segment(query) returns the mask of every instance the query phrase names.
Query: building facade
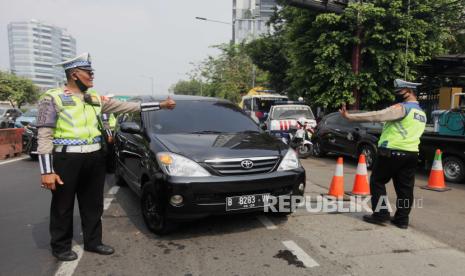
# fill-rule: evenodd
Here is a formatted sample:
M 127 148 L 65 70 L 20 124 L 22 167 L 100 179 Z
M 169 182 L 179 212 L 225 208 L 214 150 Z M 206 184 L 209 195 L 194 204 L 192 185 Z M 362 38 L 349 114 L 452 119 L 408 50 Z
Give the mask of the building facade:
M 261 35 L 268 32 L 269 28 L 266 24 L 274 12 L 274 10 L 277 5 L 276 0 L 233 0 L 233 6 L 234 38 L 234 42 L 239 43 L 245 41 L 247 42 L 257 38 Z
M 8 26 L 9 54 L 10 60 L 10 68 L 13 73 L 31 80 L 42 90 L 47 90 L 64 84 L 65 76 L 61 67 L 57 67 L 53 65 L 76 56 L 76 41 L 65 29 L 35 20 L 29 20 L 31 21 L 11 22 Z

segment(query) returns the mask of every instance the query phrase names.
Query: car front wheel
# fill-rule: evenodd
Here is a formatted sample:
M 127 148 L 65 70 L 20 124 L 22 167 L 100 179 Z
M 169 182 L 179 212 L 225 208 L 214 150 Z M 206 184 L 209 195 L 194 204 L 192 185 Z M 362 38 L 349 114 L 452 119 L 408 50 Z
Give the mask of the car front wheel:
M 167 221 L 164 210 L 164 206 L 162 204 L 160 196 L 156 194 L 154 187 L 150 184 L 145 184 L 142 190 L 141 205 L 141 209 L 144 221 L 149 230 L 154 233 L 158 235 L 163 235 L 169 233 L 172 229 L 173 224 Z
M 375 151 L 373 147 L 369 145 L 362 145 L 359 151 L 361 153 L 359 154 L 364 154 L 365 156 L 367 168 L 370 169 L 373 167 L 375 156 Z
M 313 148 L 313 155 L 319 157 L 323 157 L 327 154 L 326 153 L 322 148 L 321 142 L 318 140 L 317 139 L 314 143 Z

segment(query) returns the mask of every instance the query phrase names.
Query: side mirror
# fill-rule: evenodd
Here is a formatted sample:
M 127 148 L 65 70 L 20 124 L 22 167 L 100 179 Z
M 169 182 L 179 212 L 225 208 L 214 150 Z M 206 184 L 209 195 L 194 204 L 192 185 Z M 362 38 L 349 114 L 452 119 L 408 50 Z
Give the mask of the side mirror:
M 142 129 L 140 125 L 134 122 L 122 122 L 120 126 L 120 130 L 125 133 L 134 134 L 142 134 Z

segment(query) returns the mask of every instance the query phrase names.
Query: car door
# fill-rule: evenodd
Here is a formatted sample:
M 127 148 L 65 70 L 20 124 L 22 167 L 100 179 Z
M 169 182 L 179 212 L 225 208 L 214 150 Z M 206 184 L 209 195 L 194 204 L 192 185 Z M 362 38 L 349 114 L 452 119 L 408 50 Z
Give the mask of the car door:
M 338 147 L 338 151 L 345 154 L 350 155 L 356 155 L 356 149 L 358 142 L 360 139 L 360 135 L 361 127 L 359 123 L 355 122 L 351 122 L 342 117 L 340 114 L 337 114 L 338 119 L 337 120 L 337 125 L 334 130 L 335 130 L 336 143 Z
M 140 176 L 140 169 L 138 165 L 140 163 L 141 153 L 142 149 L 139 149 L 140 140 L 143 139 L 140 134 L 134 134 L 128 133 L 118 130 L 116 133 L 116 153 L 118 160 L 118 164 L 123 167 L 124 174 L 122 174 L 127 181 L 134 185 L 139 185 L 138 180 Z M 123 114 L 118 117 L 118 123 L 121 124 L 133 122 L 137 121 L 140 122 L 140 112 L 138 115 L 127 113 L 129 114 Z
M 335 129 L 337 129 L 337 118 L 336 114 L 330 114 L 321 121 L 319 126 L 318 127 L 318 133 L 317 131 L 318 138 L 324 151 L 337 151 L 339 150 L 336 142 L 336 135 Z

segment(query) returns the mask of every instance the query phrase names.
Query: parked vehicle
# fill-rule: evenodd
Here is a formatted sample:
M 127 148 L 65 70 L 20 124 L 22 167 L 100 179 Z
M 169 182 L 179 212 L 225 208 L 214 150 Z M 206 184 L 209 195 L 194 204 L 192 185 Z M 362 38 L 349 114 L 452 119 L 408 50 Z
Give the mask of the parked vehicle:
M 38 158 L 37 149 L 38 145 L 37 141 L 38 135 L 38 130 L 35 124 L 35 120 L 31 122 L 24 127 L 24 131 L 22 135 L 23 152 L 27 154 L 31 157 L 32 160 L 37 160 Z
M 21 116 L 22 112 L 18 109 L 14 108 L 3 107 L 0 107 L 0 128 L 10 128 L 14 127 L 14 124 L 17 117 Z
M 372 167 L 377 150 L 377 145 L 382 129 L 382 123 L 366 123 L 350 122 L 341 117 L 338 111 L 325 116 L 318 125 L 312 140 L 313 144 L 313 152 L 315 156 L 322 156 L 329 152 L 350 156 L 355 158 L 361 153 L 365 153 L 368 168 Z M 447 181 L 461 183 L 465 181 L 465 139 L 460 136 L 444 135 L 431 131 L 425 131 L 421 137 L 419 149 L 419 159 L 426 169 L 429 170 L 434 159 L 435 149 L 440 149 L 443 153 L 442 160 L 445 178 Z
M 38 110 L 35 108 L 31 109 L 30 109 L 16 119 L 15 124 L 16 127 L 24 127 L 29 124 L 35 121 L 36 119 Z
M 326 153 L 331 152 L 356 158 L 362 153 L 364 153 L 366 157 L 367 167 L 372 168 L 377 151 L 377 142 L 381 133 L 383 124 L 379 123 L 369 123 L 351 122 L 342 117 L 339 112 L 335 112 L 329 114 L 323 118 L 317 126 L 312 140 L 313 144 L 313 153 L 317 156 L 324 156 Z
M 268 202 L 267 198 L 297 195 L 302 195 L 305 188 L 305 171 L 301 165 L 295 152 L 280 140 L 261 130 L 247 114 L 230 101 L 212 98 L 174 95 L 177 105 L 174 110 L 163 110 L 133 114 L 122 114 L 118 119 L 115 141 L 115 150 L 117 158 L 115 175 L 119 184 L 126 184 L 141 197 L 141 208 L 144 220 L 149 229 L 158 234 L 165 234 L 171 229 L 174 222 L 205 217 L 210 215 L 261 211 Z M 162 100 L 150 97 L 138 97 L 132 101 L 145 101 Z
M 425 168 L 429 170 L 433 161 L 436 149 L 440 149 L 442 152 L 442 160 L 445 177 L 447 181 L 459 183 L 465 182 L 465 139 L 464 137 L 448 135 L 441 135 L 435 132 L 429 131 L 425 131 L 421 138 L 420 149 L 420 159 L 425 162 Z

